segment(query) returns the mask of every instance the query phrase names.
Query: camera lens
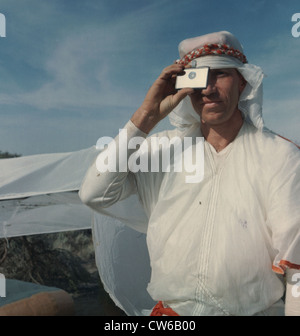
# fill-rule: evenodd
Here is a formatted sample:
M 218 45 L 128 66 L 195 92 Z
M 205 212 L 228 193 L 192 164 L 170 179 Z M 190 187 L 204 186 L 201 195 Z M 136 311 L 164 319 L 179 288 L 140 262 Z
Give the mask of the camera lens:
M 194 79 L 196 76 L 196 72 L 192 71 L 193 72 L 190 72 L 188 76 L 190 80 L 191 78 L 191 80 Z

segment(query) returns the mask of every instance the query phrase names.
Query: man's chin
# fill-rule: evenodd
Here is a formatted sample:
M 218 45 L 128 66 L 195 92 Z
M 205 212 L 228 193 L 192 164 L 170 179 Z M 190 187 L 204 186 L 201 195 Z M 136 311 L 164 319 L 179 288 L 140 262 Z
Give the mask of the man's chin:
M 226 119 L 222 111 L 208 111 L 210 112 L 203 113 L 201 114 L 201 118 L 204 123 L 215 123 L 217 124 L 225 120 Z

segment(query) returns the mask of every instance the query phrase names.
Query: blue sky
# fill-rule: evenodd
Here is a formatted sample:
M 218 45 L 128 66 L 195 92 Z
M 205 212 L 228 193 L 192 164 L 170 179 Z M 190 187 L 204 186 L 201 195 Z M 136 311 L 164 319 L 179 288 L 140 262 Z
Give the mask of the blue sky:
M 183 39 L 221 30 L 228 30 L 237 36 L 243 45 L 249 62 L 261 66 L 267 76 L 264 82 L 264 117 L 267 127 L 299 143 L 300 116 L 299 112 L 300 100 L 300 38 L 292 37 L 291 30 L 295 22 L 291 21 L 292 15 L 300 12 L 299 0 L 246 0 L 242 2 L 235 0 L 68 0 L 0 0 L 0 12 L 6 16 L 6 38 L 0 38 L 0 150 L 25 155 L 77 151 L 94 145 L 100 136 L 115 136 L 141 103 L 147 90 L 163 68 L 178 58 L 178 43 Z M 167 119 L 156 130 L 169 126 Z

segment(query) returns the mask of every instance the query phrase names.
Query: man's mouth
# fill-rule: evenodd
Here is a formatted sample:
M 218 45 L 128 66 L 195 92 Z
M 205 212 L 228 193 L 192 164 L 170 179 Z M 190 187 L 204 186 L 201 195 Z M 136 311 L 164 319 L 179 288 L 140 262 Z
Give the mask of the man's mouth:
M 208 107 L 212 107 L 217 105 L 221 103 L 223 101 L 217 100 L 209 100 L 203 99 L 203 100 L 202 104 L 207 106 Z

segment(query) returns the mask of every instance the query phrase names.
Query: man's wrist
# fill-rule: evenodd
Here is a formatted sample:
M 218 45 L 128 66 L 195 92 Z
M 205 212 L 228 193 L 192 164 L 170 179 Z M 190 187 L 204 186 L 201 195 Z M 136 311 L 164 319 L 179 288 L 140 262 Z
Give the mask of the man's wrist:
M 133 115 L 130 120 L 135 126 L 143 132 L 147 134 L 149 134 L 152 129 L 156 126 L 159 121 L 150 113 L 145 109 L 141 108 L 140 107 Z

